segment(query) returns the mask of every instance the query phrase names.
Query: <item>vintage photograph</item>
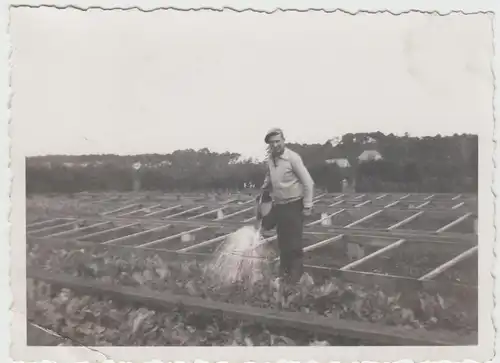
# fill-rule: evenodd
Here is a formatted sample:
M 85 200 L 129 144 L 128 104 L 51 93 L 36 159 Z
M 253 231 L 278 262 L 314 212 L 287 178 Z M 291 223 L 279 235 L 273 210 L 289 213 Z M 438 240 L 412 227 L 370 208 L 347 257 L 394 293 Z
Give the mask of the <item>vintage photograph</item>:
M 411 352 L 447 352 L 461 359 L 473 359 L 491 351 L 492 320 L 493 210 L 492 180 L 493 94 L 491 16 L 456 14 L 441 16 L 413 11 L 403 15 L 359 13 L 285 12 L 274 13 L 158 10 L 151 12 L 17 7 L 11 11 L 12 70 L 13 210 L 13 274 L 19 278 L 15 303 L 23 313 L 19 320 L 17 347 L 27 349 L 50 347 L 49 352 L 87 346 L 113 360 L 145 359 L 139 348 L 212 347 L 340 347 L 350 354 L 363 347 L 393 348 L 393 357 L 415 359 Z M 111 349 L 135 346 L 135 352 Z M 240 357 L 254 361 L 251 350 Z

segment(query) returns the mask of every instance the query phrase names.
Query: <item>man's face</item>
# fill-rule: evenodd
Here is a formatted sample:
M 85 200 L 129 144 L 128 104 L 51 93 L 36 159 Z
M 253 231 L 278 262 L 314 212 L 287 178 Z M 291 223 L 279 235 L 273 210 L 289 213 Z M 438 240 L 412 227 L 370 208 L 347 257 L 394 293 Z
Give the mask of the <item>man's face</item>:
M 269 137 L 268 141 L 271 151 L 274 155 L 278 155 L 282 153 L 284 149 L 284 140 L 281 135 L 277 134 L 279 135 L 274 135 L 270 137 Z

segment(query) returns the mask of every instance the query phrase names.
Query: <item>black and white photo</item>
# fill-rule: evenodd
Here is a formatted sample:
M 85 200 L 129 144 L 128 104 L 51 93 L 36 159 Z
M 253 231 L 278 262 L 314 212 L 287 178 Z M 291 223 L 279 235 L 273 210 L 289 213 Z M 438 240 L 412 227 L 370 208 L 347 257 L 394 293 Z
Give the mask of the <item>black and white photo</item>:
M 493 265 L 493 98 L 494 90 L 492 17 L 486 14 L 431 14 L 412 10 L 404 14 L 278 11 L 271 13 L 201 10 L 96 10 L 18 7 L 11 10 L 12 72 L 12 273 L 16 325 L 15 360 L 69 359 L 130 361 L 173 360 L 241 361 L 312 360 L 487 360 L 492 353 Z

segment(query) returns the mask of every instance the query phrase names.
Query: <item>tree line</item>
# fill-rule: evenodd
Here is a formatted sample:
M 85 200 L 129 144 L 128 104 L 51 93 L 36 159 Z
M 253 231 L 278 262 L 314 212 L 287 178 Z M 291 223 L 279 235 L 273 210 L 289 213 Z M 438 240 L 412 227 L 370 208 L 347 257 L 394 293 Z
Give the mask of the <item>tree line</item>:
M 346 179 L 360 192 L 453 192 L 472 193 L 477 192 L 478 164 L 478 139 L 476 135 L 467 135 L 417 137 L 389 135 L 378 132 L 347 134 L 335 139 L 331 139 L 322 144 L 288 144 L 287 146 L 301 155 L 318 188 L 331 192 L 341 192 L 342 180 Z M 26 158 L 26 183 L 27 193 L 73 193 L 83 191 L 127 191 L 137 187 L 143 190 L 159 190 L 167 192 L 238 190 L 261 185 L 266 167 L 265 163 L 249 159 L 243 161 L 238 153 L 216 153 L 205 148 L 200 150 L 178 150 L 170 154 L 116 155 L 54 155 Z M 382 160 L 360 161 L 357 157 L 366 150 L 376 150 L 382 155 Z M 347 159 L 351 167 L 343 168 L 326 160 Z M 139 164 L 140 168 L 133 168 Z

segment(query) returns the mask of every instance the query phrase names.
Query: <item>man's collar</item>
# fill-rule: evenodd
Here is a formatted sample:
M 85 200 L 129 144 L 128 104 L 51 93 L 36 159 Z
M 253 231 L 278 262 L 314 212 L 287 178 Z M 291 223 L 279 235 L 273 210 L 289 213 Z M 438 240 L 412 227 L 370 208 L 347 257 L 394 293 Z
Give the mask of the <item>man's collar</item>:
M 289 149 L 286 147 L 285 146 L 283 153 L 280 155 L 276 157 L 284 160 L 289 160 L 290 155 L 289 153 Z M 275 157 L 271 155 L 270 157 L 271 161 Z

